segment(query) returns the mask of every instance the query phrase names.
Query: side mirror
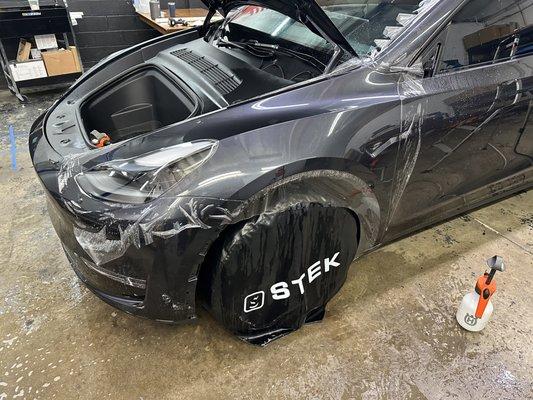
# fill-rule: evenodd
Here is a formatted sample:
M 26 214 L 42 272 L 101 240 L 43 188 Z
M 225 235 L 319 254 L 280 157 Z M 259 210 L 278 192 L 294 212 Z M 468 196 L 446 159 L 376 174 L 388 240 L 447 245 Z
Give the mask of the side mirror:
M 381 63 L 381 69 L 394 73 L 403 73 L 408 74 L 414 76 L 418 78 L 422 78 L 425 76 L 425 72 L 421 64 L 414 64 L 410 67 L 390 65 L 386 63 Z

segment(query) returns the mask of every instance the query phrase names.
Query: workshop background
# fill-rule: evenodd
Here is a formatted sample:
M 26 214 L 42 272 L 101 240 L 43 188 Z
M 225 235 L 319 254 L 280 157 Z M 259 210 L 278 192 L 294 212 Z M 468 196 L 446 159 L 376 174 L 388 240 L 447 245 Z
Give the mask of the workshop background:
M 27 94 L 28 102 L 20 103 L 6 88 L 6 81 L 0 78 L 0 202 L 4 207 L 0 217 L 0 400 L 16 398 L 57 399 L 186 399 L 256 398 L 307 399 L 533 399 L 533 192 L 523 193 L 404 239 L 362 258 L 351 269 L 345 286 L 328 306 L 328 316 L 322 323 L 309 325 L 265 348 L 255 348 L 236 339 L 203 311 L 195 324 L 169 326 L 127 315 L 98 300 L 79 281 L 69 265 L 47 214 L 43 190 L 34 172 L 28 152 L 28 132 L 33 121 L 51 105 L 68 85 Z M 139 18 L 130 0 L 68 0 L 69 12 L 84 12 L 72 29 L 85 70 L 111 53 L 161 34 Z M 459 328 L 454 316 L 462 297 L 473 288 L 476 277 L 486 268 L 485 260 L 496 253 L 504 257 L 508 271 L 499 277 L 493 320 L 485 331 L 475 334 Z M 0 7 L 26 2 L 1 0 Z M 197 8 L 200 2 L 183 2 L 184 7 Z
M 73 28 L 84 69 L 89 69 L 102 59 L 115 52 L 158 36 L 159 34 L 155 29 L 140 20 L 133 5 L 133 0 L 68 0 L 69 12 L 83 13 L 82 17 L 77 19 Z M 177 7 L 186 8 L 206 8 L 201 0 L 182 0 L 177 2 Z M 24 0 L 0 0 L 0 8 L 23 6 L 28 2 Z M 6 82 L 2 74 L 0 74 L 0 88 L 6 88 Z M 41 5 L 53 4 L 56 0 L 41 0 Z M 19 43 L 15 41 L 11 46 L 15 46 Z

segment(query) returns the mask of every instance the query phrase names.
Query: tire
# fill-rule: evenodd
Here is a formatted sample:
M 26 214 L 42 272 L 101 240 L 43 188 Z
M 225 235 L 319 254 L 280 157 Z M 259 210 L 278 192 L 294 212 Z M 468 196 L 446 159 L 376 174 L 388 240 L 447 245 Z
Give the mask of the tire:
M 250 343 L 264 345 L 299 328 L 305 323 L 322 319 L 326 304 L 339 290 L 345 282 L 348 269 L 356 254 L 358 226 L 356 218 L 346 209 L 311 204 L 295 206 L 279 213 L 267 213 L 232 228 L 207 255 L 210 261 L 204 265 L 200 278 L 200 293 L 209 312 L 229 330 Z

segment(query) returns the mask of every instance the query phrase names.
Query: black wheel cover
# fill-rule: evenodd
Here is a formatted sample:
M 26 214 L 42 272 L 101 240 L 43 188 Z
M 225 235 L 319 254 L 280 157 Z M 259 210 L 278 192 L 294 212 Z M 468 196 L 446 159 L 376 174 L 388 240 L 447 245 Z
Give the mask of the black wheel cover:
M 355 256 L 357 245 L 357 221 L 350 211 L 340 208 L 325 207 L 315 204 L 294 206 L 283 212 L 265 214 L 245 223 L 226 235 L 211 257 L 217 260 L 206 266 L 201 277 L 206 304 L 211 313 L 227 328 L 243 339 L 255 344 L 263 345 L 300 327 L 305 323 L 322 318 L 325 305 L 339 290 L 345 281 L 348 269 Z M 276 284 L 275 290 L 270 289 Z

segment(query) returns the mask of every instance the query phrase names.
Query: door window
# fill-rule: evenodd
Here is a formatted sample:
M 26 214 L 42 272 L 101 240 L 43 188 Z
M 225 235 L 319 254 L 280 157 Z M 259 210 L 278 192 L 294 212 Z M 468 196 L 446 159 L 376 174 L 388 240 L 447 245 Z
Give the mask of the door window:
M 435 69 L 437 73 L 441 73 L 507 60 L 511 57 L 533 53 L 533 0 L 471 0 L 453 18 L 445 30 L 445 42 L 441 49 L 438 64 Z

